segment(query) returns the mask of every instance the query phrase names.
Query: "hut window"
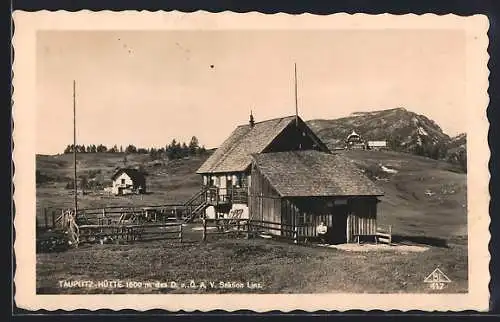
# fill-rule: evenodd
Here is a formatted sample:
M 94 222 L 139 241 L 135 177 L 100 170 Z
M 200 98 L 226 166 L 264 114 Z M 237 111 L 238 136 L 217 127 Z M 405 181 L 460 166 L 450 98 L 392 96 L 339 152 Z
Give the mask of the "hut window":
M 203 185 L 207 185 L 208 181 L 208 180 L 207 176 L 203 176 Z
M 338 199 L 334 201 L 334 204 L 337 205 L 347 205 L 347 199 Z

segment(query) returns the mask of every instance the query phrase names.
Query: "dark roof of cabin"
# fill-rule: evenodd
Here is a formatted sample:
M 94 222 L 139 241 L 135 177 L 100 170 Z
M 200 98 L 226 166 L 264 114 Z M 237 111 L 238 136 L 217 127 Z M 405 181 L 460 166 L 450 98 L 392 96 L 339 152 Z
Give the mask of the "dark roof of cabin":
M 280 196 L 285 197 L 320 196 L 379 196 L 383 195 L 383 191 L 379 188 L 360 171 L 350 160 L 345 157 L 340 155 L 321 152 L 313 150 L 295 151 L 257 154 L 253 155 L 254 162 L 260 172 L 269 182 L 275 189 Z
M 125 173 L 130 177 L 133 182 L 138 183 L 145 182 L 145 175 L 140 171 L 136 169 L 130 168 L 120 168 L 112 175 L 111 179 L 114 180 L 120 175 L 123 173 Z
M 221 145 L 205 162 L 198 170 L 197 173 L 212 173 L 237 172 L 246 170 L 251 165 L 251 154 L 256 153 L 261 153 L 289 124 L 295 120 L 295 116 L 288 116 L 286 117 L 278 118 L 255 123 L 253 127 L 248 124 L 238 126 L 231 134 Z

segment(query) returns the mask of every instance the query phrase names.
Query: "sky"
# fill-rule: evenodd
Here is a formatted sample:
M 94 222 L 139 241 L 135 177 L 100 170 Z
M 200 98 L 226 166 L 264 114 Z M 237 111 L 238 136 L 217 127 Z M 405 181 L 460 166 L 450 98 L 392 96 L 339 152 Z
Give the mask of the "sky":
M 237 125 L 247 123 L 251 109 L 257 121 L 295 114 L 294 81 L 294 63 L 297 63 L 299 115 L 305 120 L 338 118 L 356 112 L 402 107 L 435 120 L 448 135 L 455 135 L 466 130 L 465 107 L 466 80 L 465 75 L 465 34 L 459 30 L 299 30 L 158 31 L 40 31 L 37 36 L 36 76 L 37 100 L 37 154 L 60 154 L 73 139 L 73 79 L 76 83 L 77 144 L 134 145 L 138 147 L 161 147 L 175 139 L 188 142 L 194 134 L 206 148 L 218 147 Z

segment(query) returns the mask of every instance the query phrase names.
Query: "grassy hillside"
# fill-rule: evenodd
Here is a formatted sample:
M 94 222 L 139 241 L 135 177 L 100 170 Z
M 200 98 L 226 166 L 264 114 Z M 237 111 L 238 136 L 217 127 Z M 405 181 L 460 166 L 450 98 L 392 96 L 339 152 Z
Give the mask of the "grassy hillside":
M 381 199 L 378 210 L 379 212 L 378 223 L 392 225 L 395 233 L 408 237 L 413 236 L 417 239 L 424 237 L 429 238 L 428 242 L 438 244 L 457 237 L 464 237 L 467 233 L 467 199 L 466 174 L 460 172 L 458 167 L 445 162 L 403 153 L 391 152 L 363 151 L 344 151 L 346 155 L 384 190 L 385 194 Z
M 97 184 L 95 191 L 90 190 L 84 195 L 78 194 L 79 208 L 114 206 L 151 205 L 170 203 L 183 203 L 200 188 L 200 176 L 195 173 L 197 169 L 206 159 L 208 155 L 195 156 L 184 159 L 168 161 L 164 160 L 151 161 L 148 155 L 136 154 L 127 155 L 126 166 L 141 166 L 147 173 L 147 187 L 148 193 L 144 195 L 116 196 L 103 193 L 102 187 L 111 186 L 111 176 L 116 169 L 124 166 L 124 153 L 83 153 L 77 155 L 77 176 L 85 175 Z M 59 208 L 72 207 L 74 198 L 72 188 L 73 166 L 73 157 L 71 153 L 53 156 L 37 155 L 37 173 L 43 182 L 37 184 L 37 213 L 40 217 L 43 208 Z
M 394 233 L 406 236 L 424 236 L 437 243 L 444 240 L 458 236 L 465 236 L 467 229 L 466 174 L 460 173 L 457 167 L 448 163 L 404 153 L 369 151 L 343 151 L 352 161 L 386 191 L 379 205 L 379 224 L 393 225 Z M 111 206 L 151 205 L 177 202 L 182 203 L 200 188 L 200 177 L 194 173 L 209 155 L 199 156 L 167 162 L 162 160 L 151 162 L 148 156 L 136 154 L 127 156 L 127 165 L 132 166 L 142 165 L 148 174 L 147 179 L 149 194 L 141 196 L 110 196 L 98 191 L 79 197 L 79 206 L 83 208 Z M 73 203 L 72 190 L 64 188 L 72 177 L 72 155 L 59 155 L 55 156 L 37 156 L 37 169 L 48 181 L 37 186 L 37 211 L 40 216 L 43 207 L 53 207 L 57 208 L 72 207 Z M 110 178 L 115 168 L 123 166 L 124 154 L 101 153 L 103 154 L 82 154 L 78 156 L 78 174 L 97 173 L 94 179 L 105 186 L 111 184 Z M 398 173 L 388 173 L 383 170 L 382 166 L 396 171 Z

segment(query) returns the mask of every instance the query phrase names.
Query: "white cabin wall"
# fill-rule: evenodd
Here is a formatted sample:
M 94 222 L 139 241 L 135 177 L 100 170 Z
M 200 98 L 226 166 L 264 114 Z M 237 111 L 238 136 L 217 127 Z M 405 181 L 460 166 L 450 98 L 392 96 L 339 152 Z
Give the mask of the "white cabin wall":
M 112 193 L 117 194 L 118 194 L 118 188 L 121 187 L 127 186 L 131 186 L 133 185 L 133 181 L 132 180 L 126 173 L 122 173 L 113 181 L 112 192 Z M 126 180 L 124 181 L 126 182 L 122 184 L 122 179 Z

